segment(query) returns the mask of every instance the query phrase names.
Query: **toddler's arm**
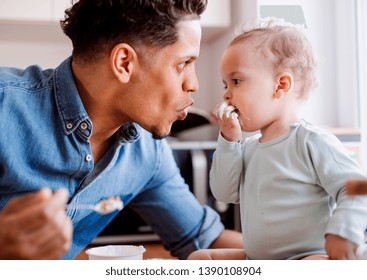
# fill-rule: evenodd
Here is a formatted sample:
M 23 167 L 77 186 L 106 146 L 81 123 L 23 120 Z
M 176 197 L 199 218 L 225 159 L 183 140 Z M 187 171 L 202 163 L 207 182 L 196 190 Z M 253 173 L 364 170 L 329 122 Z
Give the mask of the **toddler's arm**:
M 244 168 L 243 159 L 243 152 L 241 148 L 241 144 L 237 142 L 229 142 L 219 135 L 217 148 L 215 152 L 210 173 L 210 185 L 213 195 L 220 201 L 230 203 L 239 203 L 239 191 Z
M 332 197 L 336 204 L 329 221 L 325 232 L 326 236 L 333 235 L 347 239 L 351 242 L 356 244 L 360 244 L 364 242 L 364 236 L 367 225 L 367 196 L 347 196 L 345 186 L 346 182 L 352 178 L 356 180 L 366 179 L 365 175 L 356 162 L 351 158 L 341 142 L 333 135 L 322 132 L 318 134 L 312 134 L 308 140 L 308 151 L 311 156 L 312 161 L 316 175 L 316 184 L 322 186 L 327 193 Z M 339 244 L 342 242 L 332 241 Z

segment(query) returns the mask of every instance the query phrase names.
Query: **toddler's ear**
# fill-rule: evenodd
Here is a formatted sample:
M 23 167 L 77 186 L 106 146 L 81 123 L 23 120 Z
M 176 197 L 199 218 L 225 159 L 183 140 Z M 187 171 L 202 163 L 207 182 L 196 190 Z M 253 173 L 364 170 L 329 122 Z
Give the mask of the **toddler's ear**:
M 292 74 L 291 74 L 287 72 L 283 72 L 276 77 L 276 81 L 275 90 L 273 96 L 278 99 L 282 97 L 284 95 L 288 93 L 290 93 L 293 88 L 294 81 L 293 78 Z

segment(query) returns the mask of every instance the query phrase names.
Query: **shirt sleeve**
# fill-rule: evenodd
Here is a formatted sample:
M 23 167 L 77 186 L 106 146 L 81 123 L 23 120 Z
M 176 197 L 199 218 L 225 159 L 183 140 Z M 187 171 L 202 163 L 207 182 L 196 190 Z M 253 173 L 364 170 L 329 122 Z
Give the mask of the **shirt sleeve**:
M 243 153 L 241 147 L 241 143 L 237 142 L 228 142 L 219 134 L 217 148 L 214 154 L 212 165 L 210 172 L 210 188 L 215 198 L 220 201 L 228 203 L 239 203 L 239 191 L 244 168 L 243 159 Z
M 182 177 L 176 163 L 171 150 L 166 141 L 162 141 L 162 153 L 159 153 L 160 159 L 154 178 L 149 182 L 144 191 L 137 196 L 130 204 L 130 205 L 153 229 L 160 237 L 166 249 L 180 259 L 186 259 L 191 252 L 200 249 L 208 248 L 223 231 L 224 227 L 217 212 L 205 205 L 201 205 L 197 200 Z
M 350 240 L 355 243 L 359 244 L 364 242 L 364 237 L 367 226 L 367 195 L 353 196 L 347 196 L 345 189 L 345 183 L 350 179 L 364 179 L 366 178 L 356 161 L 351 158 L 343 145 L 335 136 L 326 133 L 321 135 L 313 134 L 309 137 L 308 148 L 316 175 L 317 184 L 322 186 L 336 204 L 329 222 L 327 226 L 325 234 L 335 234 Z

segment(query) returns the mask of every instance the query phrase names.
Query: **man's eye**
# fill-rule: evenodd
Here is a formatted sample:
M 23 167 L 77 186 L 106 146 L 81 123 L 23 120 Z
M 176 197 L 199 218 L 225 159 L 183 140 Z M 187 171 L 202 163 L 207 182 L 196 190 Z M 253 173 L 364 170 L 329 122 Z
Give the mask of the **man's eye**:
M 178 69 L 181 71 L 183 71 L 185 67 L 187 64 L 187 62 L 184 62 L 178 65 Z

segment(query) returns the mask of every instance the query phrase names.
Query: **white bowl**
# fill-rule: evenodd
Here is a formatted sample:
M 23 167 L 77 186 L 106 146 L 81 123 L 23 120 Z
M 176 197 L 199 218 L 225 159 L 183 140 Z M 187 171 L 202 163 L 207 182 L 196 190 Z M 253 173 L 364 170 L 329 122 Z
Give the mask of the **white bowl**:
M 110 245 L 106 246 L 96 247 L 86 250 L 89 260 L 143 260 L 143 255 L 146 250 L 143 246 L 121 245 Z

